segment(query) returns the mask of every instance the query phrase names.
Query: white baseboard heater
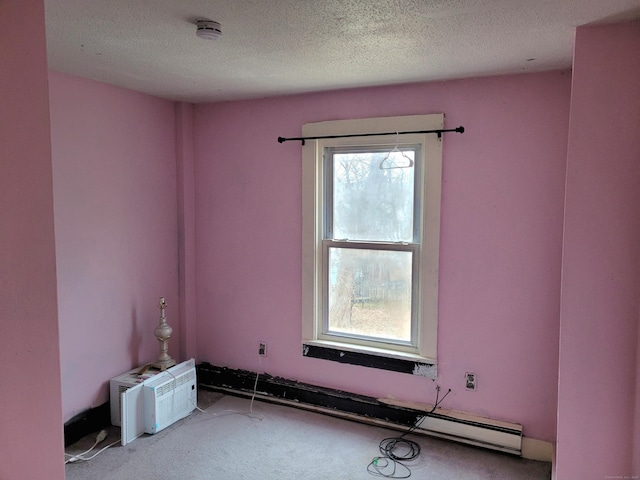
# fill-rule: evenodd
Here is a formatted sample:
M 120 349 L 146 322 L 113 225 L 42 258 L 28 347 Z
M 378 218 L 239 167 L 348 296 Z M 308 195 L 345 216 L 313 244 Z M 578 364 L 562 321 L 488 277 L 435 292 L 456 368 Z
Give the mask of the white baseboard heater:
M 427 412 L 424 418 L 418 423 L 415 432 L 452 440 L 463 443 L 478 446 L 516 455 L 522 455 L 522 425 L 514 423 L 485 418 L 467 413 L 436 408 L 432 413 L 432 406 L 386 399 L 379 399 L 380 403 Z
M 500 451 L 520 456 L 522 452 L 522 426 L 517 424 L 492 420 L 457 412 L 436 410 L 433 414 L 426 416 L 416 429 L 417 432 L 423 433 L 468 444 Z
M 461 423 L 455 419 L 450 418 L 446 416 L 440 417 L 428 416 L 415 431 L 442 438 L 453 440 L 464 443 L 509 453 L 516 455 L 521 455 L 522 451 L 522 430 L 521 426 L 512 425 L 508 428 L 496 427 L 492 423 L 476 422 L 478 421 Z

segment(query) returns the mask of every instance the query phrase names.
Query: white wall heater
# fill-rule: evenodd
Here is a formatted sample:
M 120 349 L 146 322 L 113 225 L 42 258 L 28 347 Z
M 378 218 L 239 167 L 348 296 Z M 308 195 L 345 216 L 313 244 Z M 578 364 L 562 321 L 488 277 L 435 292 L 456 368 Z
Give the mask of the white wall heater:
M 157 375 L 144 382 L 143 389 L 144 432 L 152 434 L 157 433 L 180 419 L 184 418 L 194 410 L 197 400 L 196 375 L 194 361 L 190 360 Z
M 195 365 L 195 361 L 191 359 L 155 375 L 130 387 L 117 383 L 123 381 L 118 377 L 112 380 L 112 390 L 120 388 L 120 401 L 116 403 L 120 406 L 121 442 L 123 446 L 145 433 L 154 434 L 160 431 L 190 414 L 195 408 L 197 404 L 197 385 Z M 112 424 L 113 422 L 113 406 L 112 408 Z

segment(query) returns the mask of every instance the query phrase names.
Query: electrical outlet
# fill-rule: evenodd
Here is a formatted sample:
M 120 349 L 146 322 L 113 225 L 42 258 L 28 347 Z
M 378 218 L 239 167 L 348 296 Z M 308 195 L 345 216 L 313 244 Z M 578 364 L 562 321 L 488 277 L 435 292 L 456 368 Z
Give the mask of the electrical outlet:
M 259 356 L 267 356 L 267 346 L 266 342 L 259 342 L 259 346 L 258 353 Z
M 477 376 L 475 373 L 471 372 L 466 372 L 465 375 L 465 388 L 468 390 L 476 390 L 477 388 Z

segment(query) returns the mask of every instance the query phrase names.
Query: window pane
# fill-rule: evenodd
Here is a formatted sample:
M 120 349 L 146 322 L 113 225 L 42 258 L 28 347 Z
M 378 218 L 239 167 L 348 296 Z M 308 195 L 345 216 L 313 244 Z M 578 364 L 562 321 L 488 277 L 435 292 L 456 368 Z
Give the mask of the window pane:
M 337 248 L 331 247 L 329 251 L 329 265 L 328 312 L 327 333 L 340 333 L 411 342 L 411 299 L 412 277 L 412 253 L 404 251 L 389 251 L 365 249 Z
M 415 150 L 391 151 L 345 153 L 333 152 L 333 202 L 332 206 L 333 238 L 366 241 L 413 242 L 414 169 Z

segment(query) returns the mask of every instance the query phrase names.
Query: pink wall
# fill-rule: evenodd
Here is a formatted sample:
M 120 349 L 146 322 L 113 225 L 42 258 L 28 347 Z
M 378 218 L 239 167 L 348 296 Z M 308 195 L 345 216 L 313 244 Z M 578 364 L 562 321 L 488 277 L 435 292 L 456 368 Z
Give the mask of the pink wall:
M 466 126 L 465 135 L 450 134 L 444 138 L 443 190 L 440 273 L 439 385 L 454 390 L 442 406 L 523 423 L 527 437 L 554 441 L 557 398 L 558 329 L 563 203 L 571 74 L 565 71 L 540 74 L 342 91 L 260 100 L 201 105 L 195 107 L 197 310 L 199 359 L 223 366 L 259 371 L 362 394 L 431 403 L 435 396 L 435 382 L 419 377 L 307 358 L 301 356 L 301 148 L 299 143 L 277 144 L 277 136 L 299 136 L 303 123 L 334 119 L 444 112 L 447 127 Z M 478 392 L 464 390 L 463 372 L 475 371 L 480 379 Z M 260 363 L 256 348 L 260 340 L 269 343 L 269 356 Z
M 635 422 L 634 427 L 633 454 L 633 461 L 632 472 L 640 472 L 640 378 L 640 321 L 639 319 L 638 330 L 638 335 L 636 357 L 636 380 L 635 403 Z
M 0 3 L 0 342 L 0 362 L 2 369 L 0 376 L 0 479 L 64 479 L 59 346 L 57 341 L 58 333 L 51 157 L 43 1 L 39 0 L 7 0 Z M 37 454 L 31 447 L 37 445 Z
M 561 314 L 557 457 L 556 471 L 558 480 L 585 478 L 603 479 L 609 476 L 640 475 L 640 471 L 632 470 L 635 398 L 637 381 L 638 324 L 640 301 L 640 217 L 637 212 L 640 200 L 640 22 L 612 26 L 578 28 L 576 36 L 568 150 Z M 639 448 L 636 444 L 635 454 L 637 470 Z
M 65 421 L 83 410 L 100 405 L 108 400 L 108 379 L 138 365 L 155 360 L 158 355 L 158 343 L 153 334 L 159 318 L 158 298 L 166 296 L 168 322 L 174 329 L 174 341 L 170 345 L 170 354 L 177 357 L 180 335 L 179 320 L 175 116 L 174 103 L 88 80 L 57 73 L 50 73 L 50 96 L 55 215 L 63 411 Z

